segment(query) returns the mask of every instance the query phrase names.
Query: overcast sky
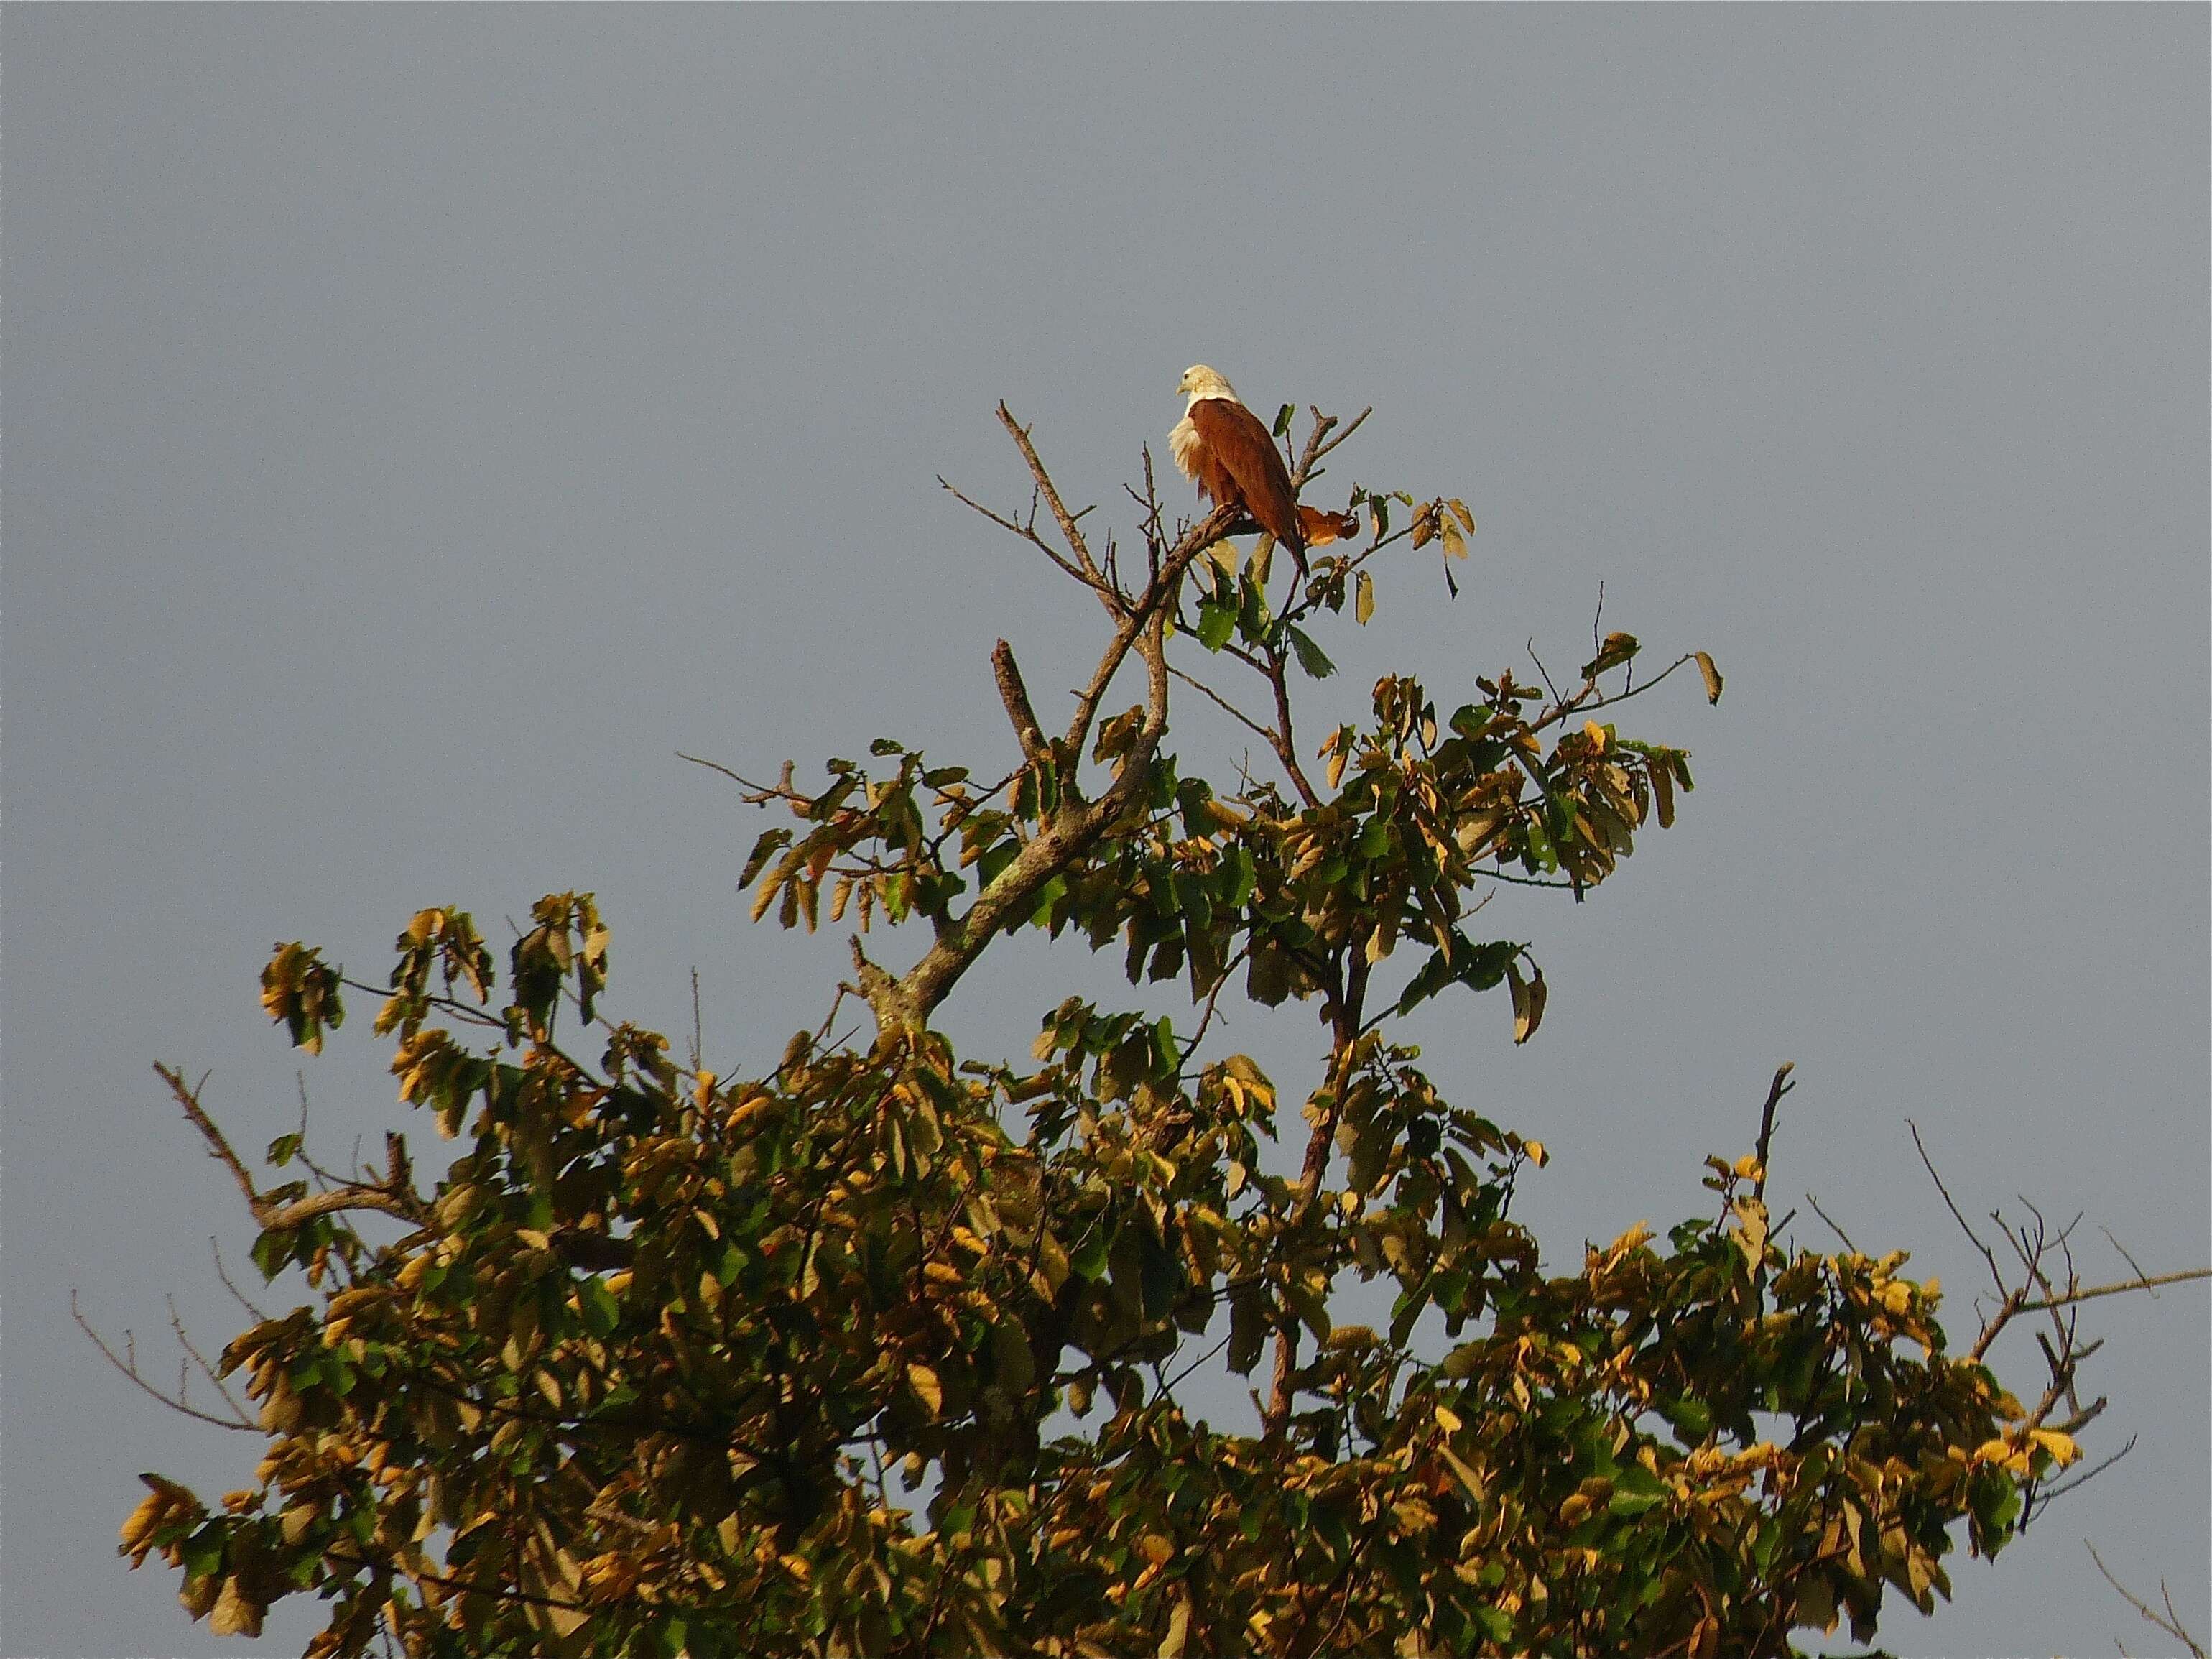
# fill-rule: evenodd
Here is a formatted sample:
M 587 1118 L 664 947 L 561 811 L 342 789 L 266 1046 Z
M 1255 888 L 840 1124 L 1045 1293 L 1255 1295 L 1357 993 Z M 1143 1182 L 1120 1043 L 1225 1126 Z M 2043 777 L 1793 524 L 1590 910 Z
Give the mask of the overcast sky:
M 1500 930 L 1533 939 L 1553 990 L 1539 1040 L 1515 1051 L 1501 996 L 1425 1010 L 1417 1033 L 1446 1091 L 1554 1149 L 1524 1202 L 1550 1256 L 1699 1210 L 1702 1155 L 1747 1151 L 1771 1068 L 1797 1062 L 1773 1184 L 1813 1193 L 1865 1248 L 1910 1247 L 1970 1339 L 1977 1264 L 1913 1158 L 1911 1116 L 1972 1214 L 2024 1195 L 2081 1224 L 2086 1273 L 2174 1268 L 2208 1261 L 2207 10 L 2205 7 L 786 9 L 13 7 L 5 13 L 4 256 L 4 1296 L 0 1650 L 14 1656 L 236 1653 L 185 1620 L 169 1572 L 123 1571 L 114 1531 L 155 1468 L 216 1493 L 248 1480 L 257 1443 L 173 1418 L 110 1372 L 69 1322 L 68 1294 L 170 1369 L 165 1293 L 211 1347 L 240 1325 L 208 1258 L 211 1234 L 240 1272 L 252 1229 L 148 1070 L 156 1059 L 215 1073 L 206 1098 L 247 1147 L 293 1126 L 299 1064 L 257 1008 L 270 943 L 303 937 L 373 979 L 416 907 L 460 903 L 495 934 L 546 890 L 594 888 L 614 928 L 617 1012 L 687 1030 L 696 965 L 710 1059 L 759 1070 L 823 1007 L 842 946 L 750 927 L 733 881 L 757 823 L 678 749 L 762 772 L 900 735 L 984 769 L 1012 755 L 986 659 L 1002 633 L 1048 702 L 1096 647 L 1096 609 L 937 489 L 935 474 L 1008 505 L 1027 491 L 991 409 L 1006 398 L 1073 496 L 1126 527 L 1121 486 L 1176 418 L 1181 369 L 1208 361 L 1267 413 L 1284 399 L 1376 414 L 1324 481 L 1463 495 L 1480 522 L 1455 603 L 1424 555 L 1387 572 L 1375 625 L 1325 638 L 1344 672 L 1311 693 L 1310 730 L 1352 713 L 1393 665 L 1455 703 L 1477 672 L 1582 660 L 1595 600 L 1656 652 L 1710 648 L 1729 681 L 1719 709 L 1670 684 L 1622 726 L 1693 750 L 1699 789 L 1589 905 L 1499 902 Z M 2091 1568 L 2082 1541 L 2208 1631 L 2208 1298 L 2202 1285 L 2094 1306 L 2095 1455 L 2138 1447 L 1993 1565 L 1954 1559 L 1958 1601 L 1924 1622 L 1899 1606 L 1881 1640 L 1905 1656 L 2161 1650 Z M 979 969 L 943 1016 L 971 1050 L 1018 1053 L 1060 994 L 1115 981 L 1066 953 L 1026 950 Z M 329 1157 L 403 1121 L 362 1005 L 307 1082 Z M 1316 1040 L 1296 1011 L 1230 1029 L 1303 1094 Z M 1198 714 L 1177 720 L 1187 770 L 1233 763 L 1239 745 Z M 281 1609 L 262 1648 L 296 1651 L 313 1607 Z

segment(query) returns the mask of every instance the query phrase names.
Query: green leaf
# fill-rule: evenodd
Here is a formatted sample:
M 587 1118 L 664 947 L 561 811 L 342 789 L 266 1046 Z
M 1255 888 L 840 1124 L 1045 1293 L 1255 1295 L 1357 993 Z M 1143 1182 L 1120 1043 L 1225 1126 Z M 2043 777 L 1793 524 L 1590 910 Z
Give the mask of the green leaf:
M 1218 652 L 1231 636 L 1236 628 L 1237 617 L 1233 611 L 1210 599 L 1200 603 L 1196 634 L 1200 643 L 1208 652 Z
M 1712 1425 L 1711 1413 L 1704 1402 L 1685 1395 L 1659 1406 L 1660 1413 L 1686 1442 L 1694 1445 L 1711 1432 Z
M 194 1532 L 181 1546 L 182 1566 L 186 1577 L 195 1578 L 204 1577 L 216 1570 L 222 1561 L 225 1535 L 221 1522 L 210 1522 Z
M 1227 1358 L 1231 1370 L 1238 1375 L 1249 1375 L 1261 1356 L 1267 1331 L 1265 1304 L 1255 1286 L 1245 1285 L 1231 1293 L 1231 1328 Z
M 1623 1465 L 1614 1477 L 1614 1490 L 1607 1508 L 1613 1515 L 1638 1515 L 1661 1504 L 1672 1495 L 1671 1486 L 1637 1462 Z
M 1317 679 L 1327 678 L 1334 672 L 1334 665 L 1315 642 L 1300 629 L 1293 625 L 1287 629 L 1301 668 L 1310 677 Z
M 586 1328 L 594 1337 L 604 1338 L 611 1333 L 619 1322 L 619 1304 L 603 1280 L 597 1277 L 588 1277 L 580 1281 L 578 1289 L 578 1298 L 582 1321 Z

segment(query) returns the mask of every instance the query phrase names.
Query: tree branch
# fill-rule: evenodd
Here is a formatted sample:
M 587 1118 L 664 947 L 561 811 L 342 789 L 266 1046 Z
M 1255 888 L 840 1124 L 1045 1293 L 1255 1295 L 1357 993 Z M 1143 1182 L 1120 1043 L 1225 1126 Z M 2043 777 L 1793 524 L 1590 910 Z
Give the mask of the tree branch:
M 1003 702 L 1024 756 L 1033 762 L 1047 757 L 1048 751 L 1012 648 L 1006 640 L 997 641 L 992 657 L 995 680 Z
M 388 1137 L 391 1176 L 382 1182 L 345 1182 L 330 1189 L 283 1202 L 261 1193 L 224 1134 L 198 1101 L 198 1088 L 188 1084 L 178 1069 L 157 1062 L 154 1068 L 208 1146 L 209 1154 L 228 1168 L 245 1197 L 249 1212 L 264 1231 L 295 1227 L 326 1214 L 374 1210 L 419 1226 L 429 1225 L 430 1217 L 427 1202 L 408 1184 L 409 1165 L 398 1136 Z
M 2101 1576 L 2141 1616 L 2168 1636 L 2184 1644 L 2195 1659 L 2208 1659 L 2207 1650 L 2181 1623 L 2162 1581 L 2161 1590 L 2166 1614 L 2163 1617 L 2128 1589 L 2106 1566 L 2093 1545 L 2084 1542 Z
M 258 1432 L 259 1425 L 241 1413 L 234 1418 L 223 1418 L 192 1407 L 180 1395 L 173 1398 L 147 1381 L 138 1369 L 135 1353 L 135 1340 L 130 1332 L 125 1331 L 125 1356 L 118 1356 L 83 1316 L 79 1310 L 75 1289 L 70 1291 L 70 1310 L 73 1319 L 112 1366 L 135 1385 L 161 1403 L 184 1414 L 230 1431 Z M 226 1402 L 237 1408 L 225 1391 Z
M 1026 429 L 1019 426 L 1003 401 L 997 406 L 997 416 L 1018 447 L 1079 567 L 1082 580 L 1095 590 L 1111 614 L 1123 609 L 1117 594 L 1094 562 L 1073 515 L 1066 508 L 1054 484 L 1034 449 Z
M 1771 1144 L 1778 1105 L 1782 1098 L 1796 1085 L 1790 1080 L 1795 1062 L 1784 1062 L 1774 1073 L 1762 1111 L 1760 1127 L 1755 1146 L 1755 1158 L 1759 1170 L 1753 1184 L 1753 1196 L 1763 1202 Z
M 1061 745 L 1079 756 L 1106 689 L 1133 649 L 1147 665 L 1148 691 L 1145 720 L 1129 750 L 1120 761 L 1114 784 L 1094 801 L 1083 801 L 1073 790 L 1064 790 L 1060 805 L 962 915 L 942 925 L 937 942 L 906 975 L 894 982 L 862 968 L 860 988 L 884 1030 L 921 1030 L 931 1013 L 997 933 L 1024 918 L 1045 884 L 1075 862 L 1139 799 L 1166 724 L 1169 696 L 1164 632 L 1177 586 L 1192 562 L 1233 523 L 1238 509 L 1222 506 L 1189 530 L 1167 556 L 1135 604 L 1119 612 L 1115 630 L 1085 691 Z M 1027 454 L 1034 455 L 1024 437 L 1018 437 Z
M 2082 1290 L 2071 1290 L 2044 1298 L 2023 1300 L 2014 1311 L 2027 1312 L 2068 1307 L 2096 1297 L 2138 1291 L 2148 1291 L 2158 1286 L 2212 1278 L 2212 1268 L 2196 1268 L 2154 1275 L 2142 1275 L 2133 1279 Z

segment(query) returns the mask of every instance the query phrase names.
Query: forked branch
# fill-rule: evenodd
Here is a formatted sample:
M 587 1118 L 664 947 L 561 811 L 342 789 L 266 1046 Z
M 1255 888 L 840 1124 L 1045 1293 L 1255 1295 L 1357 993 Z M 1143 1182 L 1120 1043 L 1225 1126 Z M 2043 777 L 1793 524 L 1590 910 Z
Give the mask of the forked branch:
M 910 971 L 896 978 L 867 959 L 855 939 L 856 988 L 868 1002 L 884 1031 L 917 1031 L 994 936 L 1028 915 L 1042 888 L 1076 861 L 1141 798 L 1151 763 L 1166 728 L 1169 670 L 1165 656 L 1166 632 L 1182 579 L 1194 560 L 1237 522 L 1237 508 L 1218 506 L 1152 563 L 1145 587 L 1134 595 L 1121 591 L 1103 571 L 1024 429 L 1001 403 L 997 412 L 1030 471 L 1038 495 L 1058 525 L 1068 553 L 1048 546 L 1032 527 L 978 507 L 996 523 L 1039 546 L 1058 566 L 1093 590 L 1114 619 L 1113 633 L 1082 690 L 1066 731 L 1056 742 L 1047 739 L 1010 645 L 1001 640 L 993 652 L 994 679 L 1025 758 L 1033 765 L 1060 757 L 1059 805 L 1044 817 L 1035 836 L 978 895 L 964 914 L 940 924 L 935 942 Z M 1142 720 L 1127 751 L 1119 758 L 1112 783 L 1095 799 L 1086 799 L 1074 774 L 1109 688 L 1133 651 L 1146 665 L 1147 691 Z M 1309 452 L 1322 453 L 1318 434 Z
M 210 1156 L 228 1169 L 256 1222 L 265 1231 L 294 1227 L 325 1215 L 364 1210 L 386 1213 L 419 1227 L 431 1224 L 428 1203 L 415 1189 L 403 1138 L 388 1134 L 386 1177 L 378 1182 L 344 1181 L 327 1190 L 285 1200 L 261 1192 L 221 1129 L 198 1102 L 198 1087 L 189 1084 L 178 1069 L 157 1062 L 154 1067 L 204 1142 Z
M 2099 1571 L 2107 1583 L 2145 1620 L 2166 1636 L 2183 1644 L 2194 1659 L 2212 1659 L 2203 1644 L 2183 1625 L 2168 1589 L 2161 1580 L 2160 1591 L 2164 1612 L 2156 1611 L 2122 1583 L 2104 1563 L 2093 1545 L 2084 1542 Z

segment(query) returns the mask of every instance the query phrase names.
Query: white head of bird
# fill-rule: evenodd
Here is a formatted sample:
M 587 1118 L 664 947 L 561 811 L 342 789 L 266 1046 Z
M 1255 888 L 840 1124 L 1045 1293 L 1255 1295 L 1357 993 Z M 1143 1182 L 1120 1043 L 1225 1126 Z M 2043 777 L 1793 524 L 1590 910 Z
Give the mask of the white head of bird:
M 1203 364 L 1191 366 L 1184 372 L 1177 389 L 1179 393 L 1188 394 L 1186 410 L 1191 404 L 1205 399 L 1219 399 L 1242 404 L 1229 382 L 1213 368 Z

